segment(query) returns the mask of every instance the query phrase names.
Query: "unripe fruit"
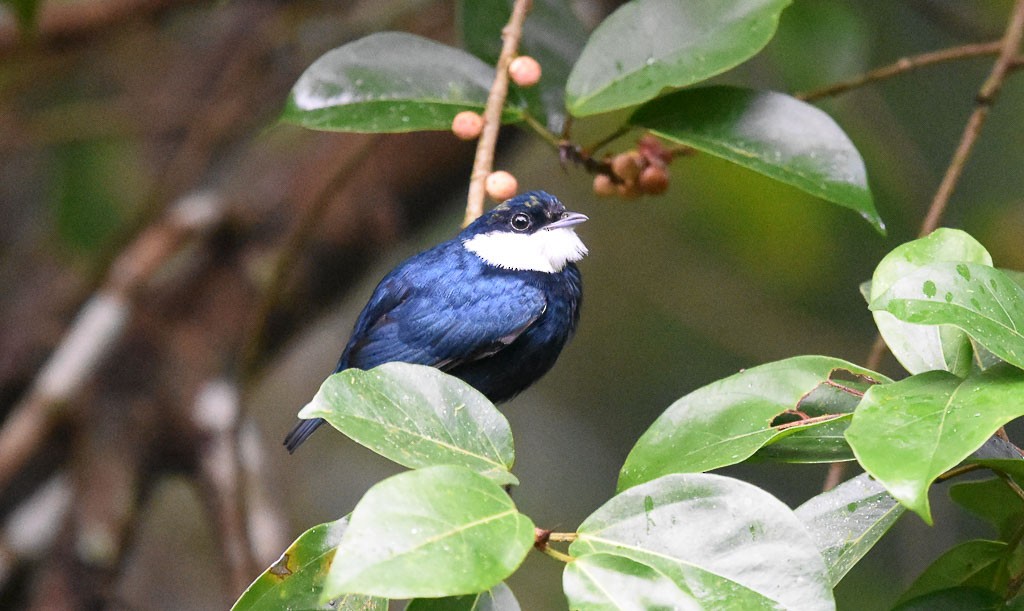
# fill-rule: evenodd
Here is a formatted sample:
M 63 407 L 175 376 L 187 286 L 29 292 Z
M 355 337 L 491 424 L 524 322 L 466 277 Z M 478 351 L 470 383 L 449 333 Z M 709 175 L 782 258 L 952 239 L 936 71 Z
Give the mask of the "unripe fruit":
M 598 174 L 594 176 L 593 183 L 593 190 L 596 195 L 604 197 L 614 195 L 617 191 L 615 183 L 612 181 L 611 177 L 606 174 Z
M 452 132 L 459 138 L 463 140 L 473 140 L 479 137 L 482 131 L 483 125 L 483 118 L 478 113 L 471 111 L 462 111 L 455 116 L 452 123 Z
M 669 178 L 665 169 L 655 165 L 648 165 L 641 173 L 638 182 L 639 189 L 644 193 L 655 195 L 663 193 L 667 190 L 669 183 Z
M 539 82 L 542 72 L 540 64 L 533 58 L 529 56 L 518 56 L 510 64 L 508 70 L 511 80 L 517 85 L 523 87 L 530 87 L 535 85 Z
M 489 197 L 496 201 L 501 202 L 514 196 L 518 190 L 518 186 L 516 178 L 508 172 L 504 171 L 496 171 L 489 174 L 485 180 L 485 189 Z
M 629 151 L 615 156 L 611 162 L 612 172 L 624 182 L 635 182 L 639 176 L 643 166 L 641 156 L 635 151 Z

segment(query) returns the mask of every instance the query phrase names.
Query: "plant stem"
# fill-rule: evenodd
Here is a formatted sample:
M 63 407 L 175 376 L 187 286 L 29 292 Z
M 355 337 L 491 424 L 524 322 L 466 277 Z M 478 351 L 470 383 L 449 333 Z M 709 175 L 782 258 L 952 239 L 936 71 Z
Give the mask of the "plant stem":
M 1024 0 L 1016 0 L 1005 33 L 998 43 L 998 57 L 988 77 L 982 85 L 976 98 L 976 106 L 965 127 L 959 144 L 928 210 L 919 232 L 920 236 L 928 235 L 938 227 L 949 199 L 953 192 L 990 109 L 1003 84 L 1008 73 L 1022 64 L 1018 52 L 1024 30 Z M 890 77 L 924 65 L 961 58 L 989 54 L 994 51 L 988 47 L 993 43 L 983 43 L 979 45 L 968 45 L 903 59 L 890 66 L 881 68 L 846 82 L 797 96 L 805 100 L 809 100 L 845 91 L 872 81 Z M 868 369 L 877 369 L 886 350 L 886 343 L 877 335 L 866 363 Z M 832 463 L 823 486 L 826 492 L 841 482 L 845 469 L 845 463 Z
M 916 69 L 944 62 L 997 54 L 1002 49 L 1002 40 L 983 43 L 973 43 L 901 58 L 891 64 L 873 69 L 860 75 L 810 91 L 797 93 L 793 96 L 805 101 L 812 101 L 841 94 L 871 83 L 901 75 Z
M 576 559 L 572 556 L 554 549 L 547 545 L 544 546 L 537 549 L 549 556 L 564 563 L 570 563 Z
M 990 110 L 1014 62 L 1024 34 L 1024 0 L 1017 0 L 1014 5 L 1007 29 L 1000 43 L 999 55 L 988 77 L 982 85 L 976 98 L 975 108 L 966 125 L 957 148 L 930 206 L 920 232 L 921 236 L 927 235 L 938 227 L 943 213 L 961 175 L 965 165 Z
M 464 227 L 483 214 L 486 178 L 492 172 L 494 153 L 501 121 L 501 115 L 507 95 L 509 78 L 508 71 L 509 65 L 516 55 L 526 14 L 531 4 L 530 0 L 516 0 L 508 23 L 502 30 L 503 45 L 496 67 L 495 78 L 490 90 L 483 115 L 484 127 L 478 143 L 471 176 L 464 221 Z
M 935 478 L 935 482 L 941 482 L 971 472 L 984 468 L 984 466 L 977 464 L 964 464 L 950 469 Z

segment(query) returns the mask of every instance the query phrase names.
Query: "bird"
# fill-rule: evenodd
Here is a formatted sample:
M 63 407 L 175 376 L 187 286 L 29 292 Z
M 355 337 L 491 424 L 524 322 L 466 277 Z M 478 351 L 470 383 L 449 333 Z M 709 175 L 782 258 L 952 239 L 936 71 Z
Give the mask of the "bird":
M 506 200 L 469 224 L 455 237 L 407 259 L 382 278 L 355 322 L 352 334 L 338 361 L 334 373 L 351 368 L 368 369 L 393 361 L 433 366 L 470 384 L 494 403 L 506 402 L 530 386 L 550 370 L 579 323 L 583 281 L 576 263 L 589 252 L 573 229 L 589 217 L 569 210 L 554 196 L 544 191 L 531 191 Z M 301 420 L 284 439 L 284 446 L 292 454 L 325 420 L 317 418 Z

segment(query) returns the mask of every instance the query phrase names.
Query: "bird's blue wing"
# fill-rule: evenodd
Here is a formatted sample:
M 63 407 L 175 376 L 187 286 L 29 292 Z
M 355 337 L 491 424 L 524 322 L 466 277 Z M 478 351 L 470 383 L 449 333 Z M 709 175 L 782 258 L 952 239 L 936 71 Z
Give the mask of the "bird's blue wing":
M 384 278 L 358 320 L 351 340 L 342 357 L 339 368 L 356 367 L 367 369 L 386 362 L 401 361 L 434 366 L 444 370 L 494 354 L 511 343 L 543 314 L 548 304 L 542 290 L 506 274 L 485 272 L 474 266 L 443 267 L 429 259 L 419 262 L 414 260 Z

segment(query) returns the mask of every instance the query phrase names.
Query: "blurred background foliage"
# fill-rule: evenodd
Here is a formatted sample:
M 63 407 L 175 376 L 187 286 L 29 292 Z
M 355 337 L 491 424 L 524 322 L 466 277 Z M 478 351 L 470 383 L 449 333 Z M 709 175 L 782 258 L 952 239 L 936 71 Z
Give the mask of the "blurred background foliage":
M 369 486 L 397 468 L 334 433 L 321 433 L 290 458 L 279 445 L 298 411 L 332 369 L 359 309 L 382 274 L 404 257 L 455 233 L 461 218 L 473 149 L 447 133 L 382 136 L 324 134 L 275 123 L 289 89 L 303 69 L 324 51 L 374 31 L 405 30 L 457 45 L 453 2 L 419 0 L 176 2 L 166 0 L 78 0 L 40 4 L 35 35 L 19 37 L 13 2 L 0 9 L 0 326 L 0 413 L 7 423 L 87 298 L 110 283 L 110 265 L 183 198 L 199 191 L 212 198 L 223 215 L 209 232 L 185 240 L 127 293 L 132 307 L 125 329 L 96 370 L 49 418 L 43 439 L 0 489 L 0 608 L 224 608 L 299 532 L 347 513 Z M 496 166 L 514 173 L 523 189 L 546 189 L 592 219 L 578 231 L 592 253 L 582 264 L 586 299 L 579 332 L 549 376 L 505 407 L 518 444 L 516 504 L 542 527 L 569 531 L 613 492 L 616 474 L 633 442 L 671 402 L 693 389 L 746 367 L 797 354 L 826 354 L 864 363 L 875 329 L 858 288 L 886 251 L 915 236 L 993 59 L 984 56 L 917 70 L 819 103 L 846 130 L 865 158 L 877 208 L 889 227 L 884 239 L 857 215 L 704 154 L 675 161 L 667 194 L 630 201 L 593 197 L 590 177 L 578 167 L 562 168 L 550 147 L 527 133 L 503 130 Z M 714 81 L 793 92 L 808 90 L 917 53 L 1001 37 L 1010 1 L 908 0 L 901 2 L 794 0 L 765 52 Z M 951 202 L 944 225 L 964 228 L 987 247 L 998 266 L 1024 270 L 1024 129 L 1024 78 L 1010 76 Z M 838 587 L 841 609 L 884 608 L 941 551 L 984 526 L 936 497 L 934 529 L 910 515 Z M 204 468 L 211 435 L 195 422 L 193 407 L 209 380 L 228 380 L 240 395 L 245 508 L 254 556 L 233 577 L 216 481 Z M 795 506 L 821 489 L 826 467 L 764 465 L 727 469 Z M 562 609 L 561 567 L 533 553 L 510 584 L 525 609 Z M 615 3 L 579 1 L 583 20 L 596 23 Z M 608 131 L 598 120 L 579 125 L 574 139 L 587 144 Z M 882 372 L 901 375 L 891 357 Z M 624 137 L 611 150 L 633 146 Z

